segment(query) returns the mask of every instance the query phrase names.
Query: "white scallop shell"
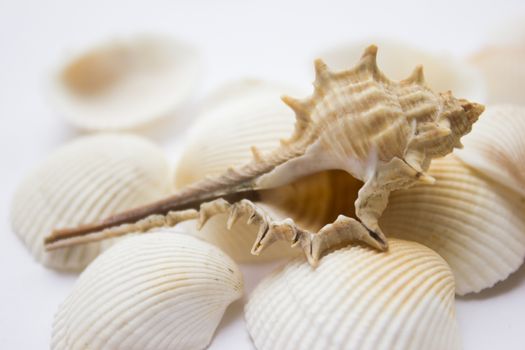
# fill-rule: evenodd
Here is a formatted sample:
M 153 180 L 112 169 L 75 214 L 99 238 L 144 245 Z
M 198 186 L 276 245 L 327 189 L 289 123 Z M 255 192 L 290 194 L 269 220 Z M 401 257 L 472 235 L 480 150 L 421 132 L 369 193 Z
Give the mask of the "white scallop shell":
M 488 90 L 487 95 L 487 102 L 493 104 L 508 103 L 525 105 L 525 68 L 523 63 L 525 60 L 525 46 L 522 42 L 521 44 L 498 46 L 490 46 L 481 50 L 469 58 L 469 62 L 479 70 L 483 75 L 487 83 Z
M 463 139 L 464 148 L 457 151 L 458 158 L 492 178 L 501 184 L 509 187 L 525 197 L 525 107 L 506 105 L 489 106 L 474 126 L 472 132 Z
M 257 147 L 261 153 L 269 152 L 279 145 L 280 139 L 288 137 L 294 131 L 295 113 L 279 99 L 284 92 L 297 92 L 297 89 L 282 84 L 246 79 L 230 83 L 220 88 L 209 98 L 197 122 L 190 131 L 187 142 L 176 169 L 176 187 L 180 188 L 206 177 L 220 174 L 231 166 L 236 166 L 249 162 L 253 157 L 251 146 Z M 227 214 L 221 214 L 211 218 L 200 231 L 195 230 L 194 224 L 188 225 L 182 224 L 200 237 L 217 245 L 235 260 L 243 262 L 255 262 L 272 260 L 281 257 L 299 254 L 286 243 L 280 241 L 270 248 L 262 256 L 253 256 L 250 251 L 257 234 L 258 227 L 246 224 L 246 217 L 240 217 L 230 231 L 226 227 Z
M 78 139 L 60 148 L 53 153 L 21 182 L 13 198 L 11 213 L 12 228 L 38 261 L 49 267 L 62 270 L 81 270 L 103 250 L 111 242 L 96 242 L 74 247 L 70 247 L 49 252 L 44 251 L 43 240 L 53 229 L 89 223 L 107 216 L 157 199 L 169 193 L 171 189 L 171 168 L 162 150 L 147 140 L 133 135 L 117 134 L 99 134 Z
M 346 247 L 324 257 L 317 268 L 313 268 L 303 259 L 294 260 L 264 280 L 253 293 L 245 309 L 245 315 L 248 329 L 257 349 L 361 349 L 404 349 L 459 349 L 460 343 L 454 308 L 454 279 L 449 267 L 439 255 L 418 243 L 389 239 L 389 251 L 383 252 L 361 246 Z
M 386 75 L 395 80 L 400 80 L 409 75 L 416 65 L 423 65 L 426 84 L 436 91 L 443 92 L 451 90 L 455 95 L 482 102 L 485 100 L 486 92 L 485 82 L 480 74 L 471 66 L 446 54 L 440 54 L 425 50 L 397 40 L 378 38 L 342 45 L 318 54 L 327 64 L 335 69 L 345 69 L 349 63 L 356 61 L 360 56 L 364 47 L 373 42 L 381 48 L 381 53 L 378 57 L 378 64 Z
M 189 132 L 188 139 L 176 169 L 176 187 L 180 188 L 209 176 L 218 175 L 225 171 L 229 166 L 236 166 L 249 162 L 253 157 L 251 147 L 256 146 L 262 154 L 274 150 L 279 144 L 280 140 L 288 137 L 294 131 L 295 113 L 279 98 L 285 93 L 295 93 L 300 94 L 297 89 L 281 84 L 252 79 L 245 79 L 232 82 L 220 88 L 208 98 L 197 122 Z
M 64 63 L 51 78 L 50 97 L 56 108 L 71 124 L 84 129 L 107 130 L 125 129 L 137 127 L 173 113 L 180 104 L 186 100 L 195 89 L 201 70 L 197 50 L 186 44 L 165 36 L 142 35 L 134 37 L 117 39 L 99 44 L 88 49 Z
M 449 264 L 455 276 L 457 294 L 462 295 L 487 288 L 504 279 L 521 265 L 525 256 L 525 199 L 514 191 L 488 178 L 460 161 L 453 154 L 435 161 L 430 165 L 429 174 L 437 180 L 433 185 L 417 185 L 412 188 L 391 193 L 388 205 L 379 223 L 389 236 L 420 242 L 439 253 Z
M 180 233 L 166 231 L 134 236 L 120 242 L 96 259 L 81 275 L 72 292 L 58 310 L 53 327 L 52 349 L 156 349 L 203 349 L 208 345 L 228 305 L 242 295 L 243 286 L 242 275 L 233 261 L 219 249 L 199 239 Z

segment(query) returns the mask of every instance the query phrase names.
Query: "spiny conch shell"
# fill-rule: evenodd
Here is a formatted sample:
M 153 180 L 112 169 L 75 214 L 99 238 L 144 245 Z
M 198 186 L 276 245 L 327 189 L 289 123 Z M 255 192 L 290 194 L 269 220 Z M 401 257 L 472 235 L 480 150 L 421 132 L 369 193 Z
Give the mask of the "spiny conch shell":
M 200 74 L 200 65 L 196 49 L 186 44 L 165 36 L 143 35 L 138 37 L 122 38 L 103 43 L 89 49 L 63 64 L 51 78 L 50 98 L 62 116 L 75 126 L 86 129 L 105 130 L 117 130 L 133 128 L 149 123 L 159 118 L 171 115 L 190 95 L 194 90 Z
M 262 153 L 267 153 L 278 147 L 280 140 L 291 134 L 294 129 L 295 118 L 292 110 L 282 103 L 280 97 L 286 91 L 297 90 L 283 84 L 250 79 L 246 79 L 230 83 L 220 88 L 209 97 L 198 121 L 190 131 L 187 144 L 184 149 L 176 170 L 176 187 L 180 188 L 209 176 L 219 175 L 232 166 L 239 166 L 250 161 L 253 156 L 251 149 L 255 147 Z M 185 229 L 191 230 L 200 237 L 217 245 L 237 262 L 258 262 L 296 254 L 297 250 L 290 248 L 286 242 L 279 242 L 269 248 L 261 258 L 250 254 L 250 249 L 257 235 L 257 226 L 246 224 L 247 217 L 240 218 L 229 231 L 226 226 L 227 214 L 220 214 L 211 218 L 200 230 L 196 230 L 193 223 L 189 222 Z
M 203 349 L 208 345 L 228 305 L 242 296 L 243 286 L 242 275 L 233 261 L 216 247 L 197 238 L 175 232 L 157 232 L 149 234 L 131 237 L 120 242 L 96 259 L 81 275 L 72 292 L 58 310 L 54 322 L 51 348 L 56 350 L 67 349 L 185 349 Z
M 256 348 L 260 350 L 271 349 L 354 349 L 358 350 L 423 349 L 457 349 L 461 347 L 454 306 L 454 278 L 446 262 L 435 252 L 415 242 L 391 239 L 388 252 L 382 252 L 358 245 L 337 250 L 323 258 L 317 268 L 313 270 L 302 258 L 292 261 L 262 281 L 253 292 L 245 308 L 247 327 Z
M 525 256 L 525 199 L 520 194 L 492 180 L 459 160 L 453 154 L 444 158 L 434 160 L 428 173 L 437 180 L 433 186 L 419 184 L 409 189 L 392 192 L 389 199 L 389 203 L 380 221 L 380 225 L 390 236 L 418 242 L 427 246 L 439 253 L 449 264 L 454 274 L 456 283 L 456 292 L 461 295 L 487 288 L 504 279 L 521 265 Z
M 525 68 L 523 64 L 525 61 L 525 44 L 513 45 L 489 46 L 481 50 L 469 58 L 469 62 L 481 71 L 487 81 L 488 91 L 487 102 L 493 104 L 508 103 L 525 105 Z
M 171 171 L 169 163 L 161 149 L 145 139 L 136 136 L 121 134 L 99 134 L 78 139 L 58 149 L 34 170 L 20 183 L 13 199 L 11 211 L 11 221 L 14 232 L 20 237 L 36 259 L 48 267 L 63 270 L 81 270 L 111 242 L 96 242 L 51 252 L 44 252 L 43 238 L 50 230 L 57 227 L 66 227 L 91 222 L 126 209 L 163 197 L 171 191 Z
M 447 54 L 428 51 L 398 40 L 388 39 L 374 40 L 382 50 L 377 62 L 386 75 L 394 79 L 401 79 L 409 74 L 415 65 L 423 65 L 425 69 L 425 80 L 429 87 L 436 91 L 451 91 L 456 95 L 479 101 L 484 101 L 486 96 L 486 85 L 482 76 L 477 70 L 468 64 Z M 356 60 L 366 46 L 366 42 L 357 42 L 339 46 L 318 55 L 330 66 L 336 69 L 344 69 L 348 63 Z
M 46 238 L 47 249 L 56 249 L 66 246 L 166 225 L 173 225 L 181 221 L 198 218 L 200 227 L 212 216 L 227 212 L 229 228 L 240 216 L 247 215 L 248 221 L 260 227 L 252 250 L 252 254 L 258 254 L 266 247 L 278 240 L 283 240 L 302 249 L 311 264 L 315 265 L 323 253 L 355 241 L 361 241 L 384 251 L 388 246 L 385 235 L 379 227 L 378 220 L 387 204 L 389 193 L 394 190 L 409 187 L 419 182 L 433 182 L 432 178 L 425 174 L 433 158 L 444 156 L 460 145 L 460 138 L 467 133 L 484 109 L 481 105 L 452 97 L 451 93 L 436 94 L 425 85 L 421 66 L 417 67 L 409 78 L 398 82 L 390 81 L 376 66 L 377 47 L 369 46 L 356 67 L 344 72 L 331 72 L 321 60 L 316 61 L 316 76 L 313 96 L 303 100 L 284 97 L 283 101 L 295 111 L 296 121 L 292 135 L 273 151 L 264 154 L 254 147 L 252 160 L 244 165 L 233 167 L 220 175 L 199 181 L 158 202 L 85 226 L 55 231 Z M 340 190 L 343 181 L 346 191 Z M 324 202 L 318 205 L 312 199 Z
M 465 147 L 456 153 L 461 160 L 490 177 L 501 184 L 508 187 L 525 197 L 525 107 L 506 105 L 490 106 L 471 132 L 464 140 Z

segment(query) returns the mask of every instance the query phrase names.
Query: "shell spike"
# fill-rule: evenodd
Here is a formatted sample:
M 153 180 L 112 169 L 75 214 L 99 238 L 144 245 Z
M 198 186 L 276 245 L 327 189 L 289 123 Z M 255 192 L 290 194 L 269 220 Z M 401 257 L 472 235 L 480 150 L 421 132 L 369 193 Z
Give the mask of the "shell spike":
M 314 85 L 316 86 L 320 86 L 324 81 L 327 81 L 330 76 L 330 72 L 328 68 L 326 63 L 321 59 L 316 59 L 314 62 L 315 72 L 316 78 L 315 76 L 315 81 Z
M 371 72 L 375 73 L 379 72 L 379 69 L 377 65 L 377 53 L 378 49 L 376 45 L 369 45 L 365 50 L 361 58 L 359 66 L 363 67 L 370 71 Z
M 311 124 L 310 109 L 307 104 L 297 99 L 287 96 L 282 96 L 281 98 L 283 102 L 289 106 L 295 113 L 296 119 L 296 133 L 307 128 Z
M 253 158 L 256 162 L 261 162 L 263 159 L 262 155 L 258 148 L 255 146 L 251 146 L 250 150 L 252 154 Z
M 404 82 L 410 84 L 414 84 L 423 85 L 425 84 L 424 71 L 423 66 L 421 65 L 417 65 L 409 77 L 402 82 Z

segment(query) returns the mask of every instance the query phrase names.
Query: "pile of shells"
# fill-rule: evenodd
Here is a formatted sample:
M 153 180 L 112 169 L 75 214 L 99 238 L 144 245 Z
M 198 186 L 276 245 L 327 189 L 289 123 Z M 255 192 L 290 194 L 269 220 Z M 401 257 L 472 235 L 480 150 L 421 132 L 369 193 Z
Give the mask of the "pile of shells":
M 354 68 L 332 71 L 321 59 L 315 61 L 314 92 L 307 98 L 278 97 L 284 93 L 305 94 L 297 87 L 255 80 L 231 82 L 207 98 L 174 170 L 161 148 L 139 136 L 121 133 L 102 133 L 82 137 L 58 149 L 22 181 L 13 199 L 11 215 L 13 229 L 37 261 L 54 270 L 84 271 L 54 317 L 51 349 L 202 349 L 208 346 L 227 306 L 243 295 L 243 279 L 237 264 L 291 258 L 258 285 L 245 306 L 246 326 L 256 349 L 460 349 L 462 343 L 455 316 L 454 296 L 478 292 L 503 280 L 520 267 L 525 256 L 525 107 L 494 104 L 500 102 L 523 103 L 523 89 L 511 96 L 500 79 L 503 58 L 518 47 L 491 50 L 473 57 L 470 63 L 427 52 L 397 41 L 377 40 L 384 52 L 385 73 L 377 65 L 378 46 L 371 45 L 357 58 L 364 45 L 353 44 L 319 54 L 332 66 L 356 60 Z M 143 36 L 104 43 L 66 62 L 52 78 L 51 94 L 58 110 L 77 127 L 100 130 L 136 128 L 173 112 L 190 94 L 200 71 L 195 50 L 168 37 Z M 406 68 L 414 62 L 424 63 L 430 78 L 427 83 L 420 65 L 407 75 Z M 510 71 L 524 69 L 511 61 Z M 469 100 L 494 103 L 486 106 Z

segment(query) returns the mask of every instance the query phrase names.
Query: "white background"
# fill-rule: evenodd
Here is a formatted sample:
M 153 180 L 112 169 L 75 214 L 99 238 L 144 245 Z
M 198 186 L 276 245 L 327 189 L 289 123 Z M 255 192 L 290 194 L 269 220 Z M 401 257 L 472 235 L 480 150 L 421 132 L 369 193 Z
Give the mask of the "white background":
M 274 1 L 145 1 L 140 3 L 129 1 L 82 1 L 0 0 L 0 214 L 0 347 L 4 349 L 48 349 L 53 315 L 57 307 L 71 289 L 76 277 L 47 270 L 33 261 L 21 243 L 11 231 L 8 220 L 9 205 L 14 189 L 23 176 L 52 150 L 78 134 L 59 119 L 45 99 L 45 79 L 50 69 L 71 50 L 101 39 L 141 32 L 170 33 L 201 48 L 206 68 L 200 88 L 193 101 L 177 113 L 179 118 L 156 129 L 149 128 L 145 134 L 163 144 L 175 160 L 184 136 L 185 127 L 194 117 L 200 98 L 222 82 L 246 76 L 278 80 L 307 86 L 313 78 L 311 62 L 317 52 L 339 43 L 374 36 L 392 36 L 438 51 L 446 50 L 460 57 L 469 54 L 482 46 L 494 26 L 525 13 L 525 1 L 437 1 L 433 2 L 413 1 L 319 1 L 314 3 Z M 525 349 L 525 267 L 504 282 L 476 296 L 458 299 L 457 311 L 466 349 Z M 231 305 L 211 345 L 211 349 L 250 349 L 251 345 L 242 320 L 243 300 Z M 245 267 L 247 294 L 271 267 Z

